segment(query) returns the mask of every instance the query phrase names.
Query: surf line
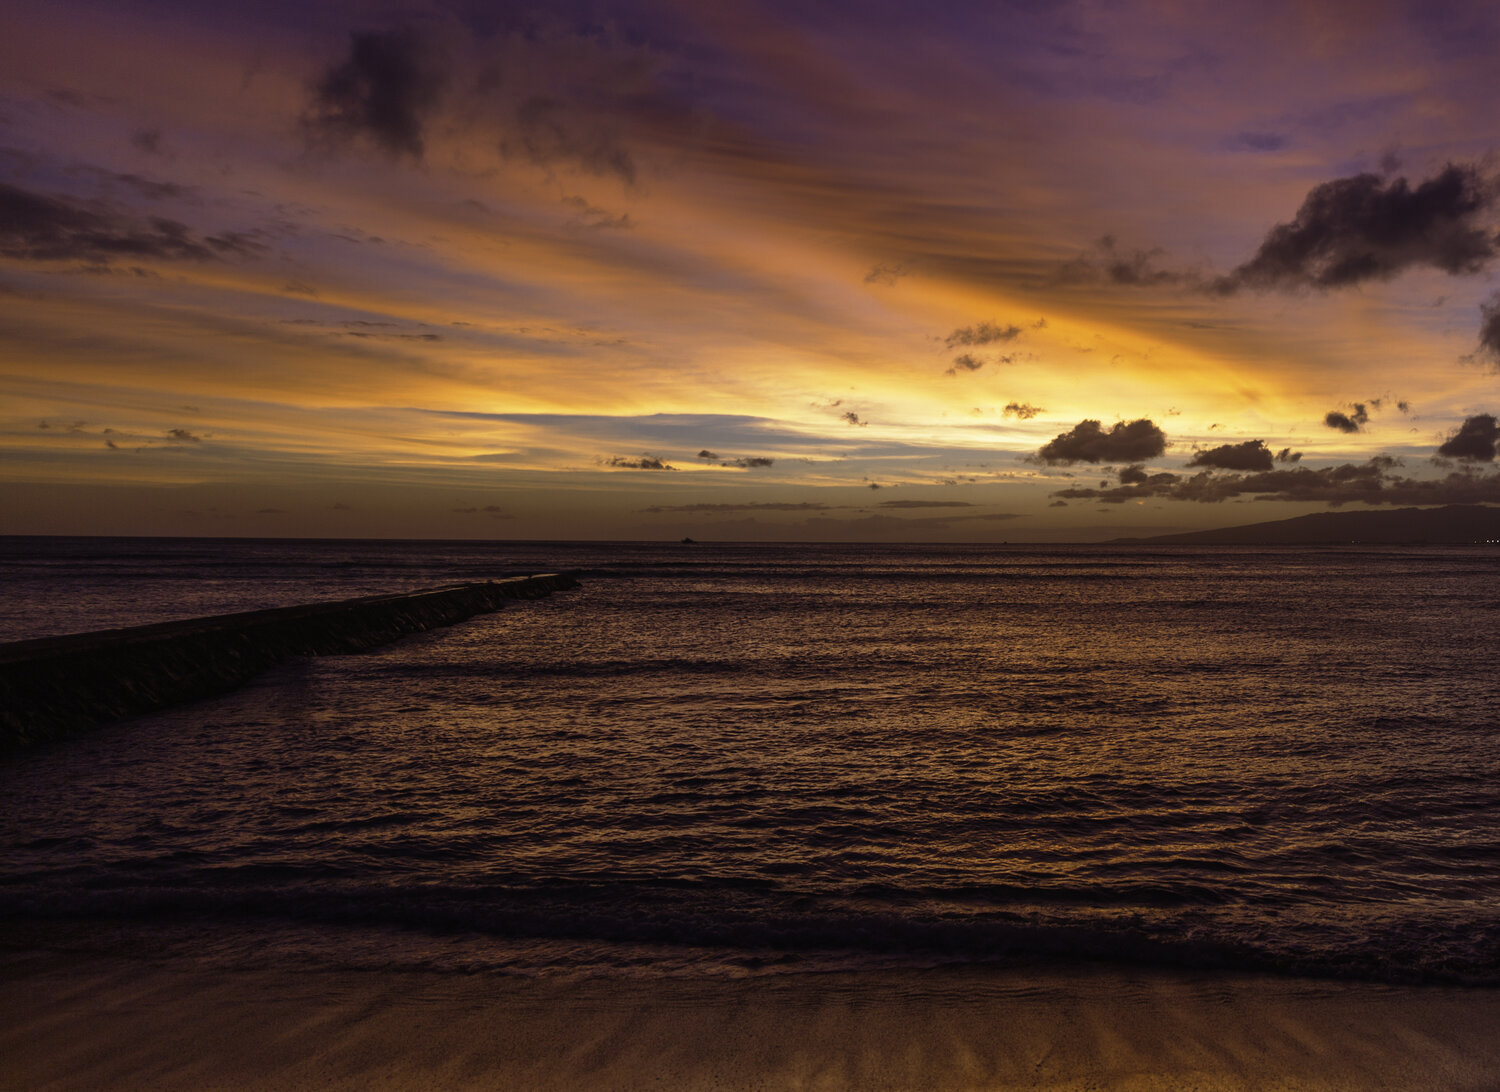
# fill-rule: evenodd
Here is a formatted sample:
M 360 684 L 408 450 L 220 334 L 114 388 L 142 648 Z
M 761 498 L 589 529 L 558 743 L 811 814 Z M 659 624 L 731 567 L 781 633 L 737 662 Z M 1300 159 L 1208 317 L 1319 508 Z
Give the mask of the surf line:
M 183 620 L 105 631 L 0 644 L 0 751 L 16 750 L 69 735 L 90 726 L 115 721 L 227 692 L 267 669 L 298 656 L 354 653 L 500 609 L 509 601 L 541 598 L 579 585 L 570 573 L 557 573 L 453 585 L 433 589 Z

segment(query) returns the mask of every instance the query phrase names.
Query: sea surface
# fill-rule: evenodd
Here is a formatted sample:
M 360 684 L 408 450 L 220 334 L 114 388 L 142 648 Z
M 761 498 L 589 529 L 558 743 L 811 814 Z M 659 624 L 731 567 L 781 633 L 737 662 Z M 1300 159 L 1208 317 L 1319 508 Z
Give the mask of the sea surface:
M 583 976 L 769 975 L 828 970 L 1105 963 L 1259 971 L 1384 981 L 1500 984 L 1500 552 L 1492 548 L 1216 548 L 320 542 L 0 539 L 0 639 L 9 640 L 535 572 L 578 570 L 582 587 L 364 653 L 290 662 L 228 696 L 113 726 L 0 763 L 0 926 L 14 938 L 188 954 L 211 963 Z

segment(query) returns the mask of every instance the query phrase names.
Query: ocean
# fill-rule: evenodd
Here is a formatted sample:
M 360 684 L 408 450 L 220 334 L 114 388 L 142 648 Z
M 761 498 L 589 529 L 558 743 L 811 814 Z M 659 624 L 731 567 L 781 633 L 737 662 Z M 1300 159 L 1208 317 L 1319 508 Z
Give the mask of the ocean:
M 0 539 L 0 639 L 11 640 L 537 572 L 576 570 L 582 587 L 363 653 L 290 662 L 224 697 L 106 727 L 0 763 L 0 911 L 10 942 L 187 954 L 210 965 L 400 970 L 572 978 L 740 977 L 876 969 L 1124 964 L 1410 983 L 1500 984 L 1500 558 L 1494 548 L 1218 548 L 362 542 Z

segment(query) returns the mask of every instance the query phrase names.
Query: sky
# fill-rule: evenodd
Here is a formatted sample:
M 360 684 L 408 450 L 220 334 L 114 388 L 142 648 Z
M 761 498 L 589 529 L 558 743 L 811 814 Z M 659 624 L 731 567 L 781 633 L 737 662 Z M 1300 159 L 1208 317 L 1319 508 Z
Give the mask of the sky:
M 541 539 L 1013 542 L 1092 541 L 1248 523 L 1334 509 L 1500 502 L 1500 65 L 1500 9 L 1490 3 L 887 3 L 678 0 L 590 3 L 108 0 L 17 0 L 0 11 L 0 533 Z

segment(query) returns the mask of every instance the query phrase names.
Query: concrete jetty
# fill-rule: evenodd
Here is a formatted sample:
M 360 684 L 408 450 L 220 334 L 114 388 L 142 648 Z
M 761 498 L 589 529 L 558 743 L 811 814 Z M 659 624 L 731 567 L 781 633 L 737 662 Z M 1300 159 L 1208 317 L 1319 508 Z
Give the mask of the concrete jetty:
M 540 598 L 578 585 L 569 574 L 546 574 L 411 592 L 232 614 L 97 632 L 0 644 L 0 750 L 15 750 L 65 736 L 80 729 L 227 692 L 264 670 L 297 656 L 353 653 L 499 609 L 508 601 Z

